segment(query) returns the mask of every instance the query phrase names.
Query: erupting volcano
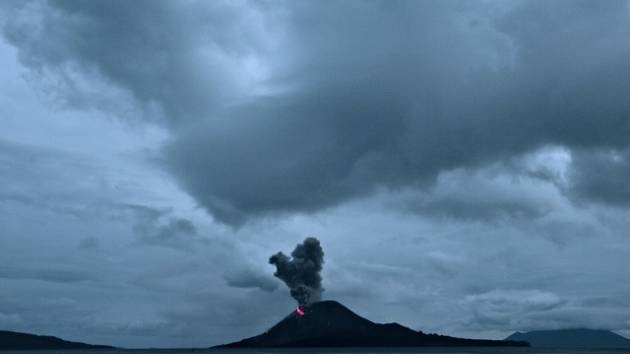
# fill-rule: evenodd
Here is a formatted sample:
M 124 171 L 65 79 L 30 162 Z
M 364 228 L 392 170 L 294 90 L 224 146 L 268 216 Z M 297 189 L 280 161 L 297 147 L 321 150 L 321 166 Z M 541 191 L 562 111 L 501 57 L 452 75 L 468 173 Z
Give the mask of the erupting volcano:
M 320 301 L 304 306 L 299 306 L 282 320 L 262 334 L 233 343 L 217 346 L 222 348 L 321 347 L 400 347 L 435 346 L 527 346 L 526 342 L 494 340 L 482 340 L 458 338 L 433 334 L 426 334 L 420 331 L 416 331 L 396 323 L 379 324 L 362 317 L 353 312 L 340 303 L 333 301 Z
M 284 281 L 289 288 L 291 296 L 299 302 L 297 308 L 277 324 L 262 334 L 236 342 L 218 346 L 220 348 L 303 347 L 381 347 L 446 346 L 527 346 L 526 342 L 465 339 L 424 333 L 420 331 L 415 331 L 396 323 L 378 324 L 361 317 L 336 301 L 319 301 L 322 292 L 320 272 L 322 269 L 324 253 L 318 240 L 314 238 L 306 238 L 302 244 L 298 244 L 289 257 L 280 252 L 272 256 L 269 261 L 278 268 L 274 275 Z

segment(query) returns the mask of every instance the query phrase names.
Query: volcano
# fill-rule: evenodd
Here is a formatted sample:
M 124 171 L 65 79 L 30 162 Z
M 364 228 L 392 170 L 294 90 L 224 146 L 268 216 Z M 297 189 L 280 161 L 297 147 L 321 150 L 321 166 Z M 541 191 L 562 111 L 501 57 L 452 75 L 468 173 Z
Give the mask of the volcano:
M 281 321 L 262 334 L 231 343 L 217 346 L 214 348 L 235 348 L 308 347 L 378 347 L 459 346 L 528 346 L 527 342 L 504 340 L 483 340 L 459 338 L 433 334 L 428 334 L 405 327 L 397 323 L 377 324 L 358 315 L 337 301 L 321 301 L 302 307 L 304 314 L 300 315 L 297 311 L 293 311 Z

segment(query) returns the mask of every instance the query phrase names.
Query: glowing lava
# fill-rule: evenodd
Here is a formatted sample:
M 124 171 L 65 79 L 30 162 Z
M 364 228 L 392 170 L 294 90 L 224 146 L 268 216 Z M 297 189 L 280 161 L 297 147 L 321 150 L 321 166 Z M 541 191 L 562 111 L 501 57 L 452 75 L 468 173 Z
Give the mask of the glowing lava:
M 303 316 L 305 314 L 304 307 L 302 306 L 298 306 L 296 309 L 296 315 L 299 316 Z

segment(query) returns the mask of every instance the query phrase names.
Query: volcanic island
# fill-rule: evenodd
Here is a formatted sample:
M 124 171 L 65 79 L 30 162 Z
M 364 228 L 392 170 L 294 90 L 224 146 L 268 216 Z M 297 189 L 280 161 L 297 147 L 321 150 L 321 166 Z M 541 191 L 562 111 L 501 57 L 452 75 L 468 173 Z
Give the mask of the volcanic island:
M 291 295 L 298 303 L 298 307 L 278 323 L 262 334 L 231 343 L 220 345 L 213 348 L 265 348 L 330 347 L 423 347 L 430 346 L 453 347 L 468 347 L 529 346 L 528 342 L 509 340 L 487 340 L 459 338 L 434 334 L 426 334 L 421 331 L 416 331 L 396 323 L 378 324 L 358 315 L 337 301 L 320 301 L 323 290 L 321 272 L 324 261 L 324 253 L 318 239 L 309 236 L 293 250 L 290 257 L 280 252 L 270 257 L 269 263 L 276 266 L 275 276 L 283 281 L 289 289 Z
M 528 342 L 507 340 L 485 340 L 460 338 L 434 334 L 426 334 L 421 331 L 416 331 L 396 323 L 376 323 L 358 315 L 337 301 L 320 301 L 304 306 L 300 306 L 278 323 L 262 334 L 231 343 L 220 345 L 213 348 L 287 348 L 310 347 L 427 347 L 431 346 L 440 347 L 498 347 L 509 346 L 524 347 L 529 346 Z

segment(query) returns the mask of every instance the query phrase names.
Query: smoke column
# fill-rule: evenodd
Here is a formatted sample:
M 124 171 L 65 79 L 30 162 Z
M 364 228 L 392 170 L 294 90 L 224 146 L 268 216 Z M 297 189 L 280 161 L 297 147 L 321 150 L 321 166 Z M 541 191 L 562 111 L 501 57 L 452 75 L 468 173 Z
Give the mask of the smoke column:
M 291 254 L 291 258 L 280 252 L 270 257 L 269 263 L 275 265 L 277 269 L 274 275 L 280 279 L 289 287 L 291 296 L 302 306 L 307 305 L 312 302 L 319 301 L 323 290 L 321 286 L 322 279 L 320 273 L 322 269 L 324 254 L 318 239 L 310 237 L 304 240 L 303 243 L 297 245 Z

